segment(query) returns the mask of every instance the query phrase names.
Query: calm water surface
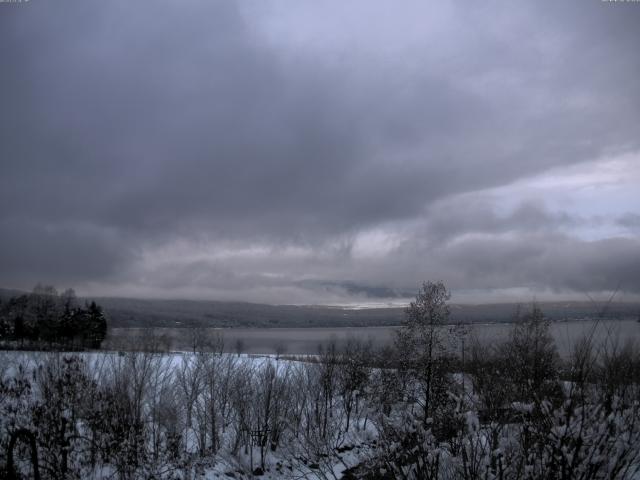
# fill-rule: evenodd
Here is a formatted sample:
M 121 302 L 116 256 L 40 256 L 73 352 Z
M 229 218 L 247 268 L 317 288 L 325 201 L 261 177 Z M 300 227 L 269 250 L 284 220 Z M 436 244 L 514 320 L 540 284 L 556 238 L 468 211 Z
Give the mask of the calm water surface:
M 224 351 L 235 352 L 239 350 L 245 353 L 260 354 L 284 353 L 289 354 L 316 354 L 320 346 L 325 346 L 334 341 L 340 346 L 345 344 L 351 338 L 371 342 L 376 348 L 393 342 L 395 327 L 346 327 L 344 328 L 256 328 L 210 329 L 191 330 L 187 328 L 159 328 L 155 329 L 133 328 L 112 328 L 104 345 L 106 349 L 134 348 L 154 338 L 162 337 L 166 341 L 169 348 L 176 350 L 189 350 L 193 344 L 193 338 L 197 337 L 198 341 L 208 341 L 221 334 L 224 342 Z M 577 340 L 592 333 L 597 343 L 634 341 L 640 343 L 640 323 L 634 320 L 609 320 L 603 321 L 585 320 L 579 321 L 555 322 L 551 324 L 551 331 L 561 355 L 566 355 Z M 496 343 L 506 338 L 512 328 L 512 324 L 476 324 L 465 326 L 469 335 L 474 336 L 481 341 L 489 344 Z

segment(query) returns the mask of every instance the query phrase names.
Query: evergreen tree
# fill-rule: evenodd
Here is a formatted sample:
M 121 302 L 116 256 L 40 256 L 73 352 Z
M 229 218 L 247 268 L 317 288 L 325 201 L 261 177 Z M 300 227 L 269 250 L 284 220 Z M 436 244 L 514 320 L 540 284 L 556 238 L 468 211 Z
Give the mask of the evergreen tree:
M 96 304 L 93 300 L 88 308 L 88 322 L 87 329 L 89 344 L 92 348 L 99 348 L 107 333 L 107 324 L 106 319 L 101 307 Z

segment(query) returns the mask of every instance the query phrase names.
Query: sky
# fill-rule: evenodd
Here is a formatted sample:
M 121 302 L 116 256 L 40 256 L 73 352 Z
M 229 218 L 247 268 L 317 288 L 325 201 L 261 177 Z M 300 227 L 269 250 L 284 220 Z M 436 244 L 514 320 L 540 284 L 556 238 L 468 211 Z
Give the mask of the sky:
M 81 295 L 252 301 L 279 304 L 394 304 L 414 295 L 423 281 L 445 281 L 455 303 L 606 298 L 615 290 L 619 300 L 638 300 L 640 291 L 640 3 L 591 0 L 557 2 L 314 0 L 201 1 L 197 0 L 32 0 L 20 3 L 0 3 L 0 287 L 29 289 L 39 282 L 76 290 Z

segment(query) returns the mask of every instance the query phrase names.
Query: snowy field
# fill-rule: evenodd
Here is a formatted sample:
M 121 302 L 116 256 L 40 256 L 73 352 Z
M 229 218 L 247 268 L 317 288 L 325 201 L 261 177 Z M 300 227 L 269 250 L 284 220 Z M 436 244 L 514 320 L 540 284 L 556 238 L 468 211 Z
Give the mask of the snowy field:
M 101 386 L 120 384 L 127 404 L 136 405 L 145 431 L 153 438 L 145 448 L 160 456 L 170 457 L 169 439 L 179 437 L 179 462 L 160 458 L 150 467 L 143 468 L 130 477 L 125 466 L 107 461 L 89 471 L 84 464 L 70 465 L 70 469 L 83 473 L 83 478 L 160 478 L 175 479 L 254 478 L 254 474 L 265 479 L 310 479 L 341 478 L 344 471 L 362 462 L 370 451 L 376 436 L 375 428 L 362 408 L 353 414 L 346 428 L 335 399 L 331 399 L 318 419 L 330 433 L 321 438 L 317 436 L 317 427 L 292 435 L 291 427 L 296 420 L 299 426 L 312 419 L 303 420 L 303 410 L 309 399 L 306 395 L 317 383 L 318 366 L 274 357 L 243 354 L 195 354 L 177 351 L 165 353 L 63 352 L 0 351 L 0 376 L 6 385 L 12 385 L 13 379 L 26 379 L 31 385 L 26 396 L 12 400 L 10 387 L 0 393 L 0 406 L 11 415 L 3 417 L 0 427 L 11 430 L 12 425 L 29 425 L 28 405 L 33 404 L 34 411 L 39 411 L 41 402 L 48 403 L 46 372 L 55 371 L 64 379 L 75 378 L 75 384 L 85 382 L 77 379 L 80 372 Z M 70 359 L 80 359 L 79 372 L 66 367 Z M 269 435 L 276 429 L 283 430 L 277 446 Z M 22 468 L 28 477 L 33 474 L 23 453 Z M 73 407 L 63 405 L 55 414 L 65 417 Z M 76 385 L 71 382 L 67 387 L 73 391 Z M 98 404 L 105 399 L 98 393 Z M 131 441 L 127 433 L 123 443 Z M 128 456 L 124 452 L 118 451 L 118 456 Z M 87 426 L 83 424 L 77 430 L 85 430 Z M 6 438 L 0 447 L 6 448 Z
M 576 479 L 594 469 L 600 474 L 584 478 L 637 480 L 640 467 L 640 406 L 638 402 L 640 359 L 636 350 L 608 348 L 606 356 L 598 354 L 598 344 L 621 345 L 636 335 L 637 322 L 609 322 L 601 324 L 553 324 L 553 341 L 544 331 L 526 341 L 537 350 L 523 349 L 517 342 L 499 351 L 486 350 L 472 362 L 470 351 L 464 376 L 451 369 L 440 370 L 438 360 L 430 360 L 435 383 L 428 415 L 423 366 L 404 372 L 363 344 L 343 339 L 336 350 L 327 350 L 302 362 L 274 355 L 173 351 L 108 351 L 88 353 L 0 352 L 0 477 L 16 432 L 27 431 L 14 454 L 14 467 L 26 478 L 33 478 L 27 440 L 33 439 L 38 450 L 38 464 L 44 478 L 195 480 L 200 479 L 355 479 L 373 471 L 394 478 L 420 479 L 495 478 L 472 473 L 505 470 L 504 479 L 517 480 L 525 470 L 536 471 L 532 478 L 548 478 L 560 468 L 573 468 Z M 549 364 L 542 377 L 530 368 L 540 368 L 550 357 L 537 347 L 584 335 L 594 334 L 594 370 L 585 377 L 579 376 L 579 363 Z M 475 334 L 484 344 L 507 339 L 508 325 L 477 325 Z M 130 347 L 149 345 L 140 335 Z

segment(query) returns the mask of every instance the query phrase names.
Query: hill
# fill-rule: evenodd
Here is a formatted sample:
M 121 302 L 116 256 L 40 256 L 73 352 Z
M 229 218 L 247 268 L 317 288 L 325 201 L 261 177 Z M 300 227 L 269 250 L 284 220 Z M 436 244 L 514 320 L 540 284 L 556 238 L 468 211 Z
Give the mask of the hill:
M 328 306 L 273 305 L 239 302 L 179 300 L 161 300 L 103 297 L 80 298 L 80 302 L 94 300 L 104 308 L 109 318 L 109 325 L 113 327 L 295 327 L 387 326 L 400 324 L 404 314 L 403 307 L 354 309 Z M 607 318 L 637 318 L 640 311 L 640 303 L 612 303 L 603 312 L 603 307 L 589 302 L 539 302 L 540 306 L 548 318 L 554 321 L 600 317 Z M 508 322 L 512 320 L 517 308 L 517 304 L 502 303 L 498 304 L 465 305 L 451 305 L 451 323 Z M 0 300 L 25 293 L 17 290 L 0 289 Z

